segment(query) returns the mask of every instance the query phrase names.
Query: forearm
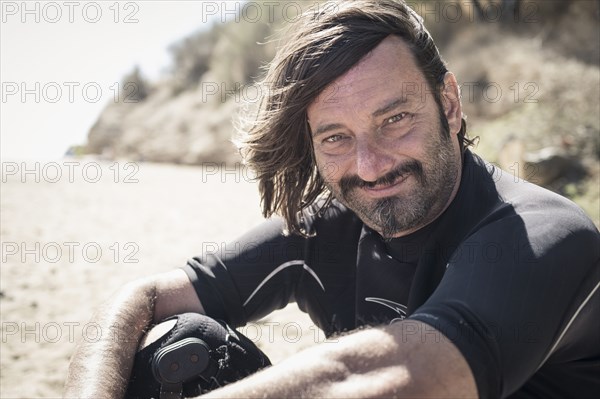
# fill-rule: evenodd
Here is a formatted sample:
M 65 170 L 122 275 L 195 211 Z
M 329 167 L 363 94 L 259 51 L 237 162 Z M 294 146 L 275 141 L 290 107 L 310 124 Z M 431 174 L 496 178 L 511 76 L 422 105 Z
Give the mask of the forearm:
M 333 398 L 393 396 L 389 384 L 379 383 L 395 372 L 377 357 L 392 346 L 388 334 L 373 329 L 360 332 L 341 338 L 337 343 L 325 343 L 302 352 L 283 362 L 236 383 L 203 396 L 207 398 L 228 398 L 251 397 L 257 398 L 302 397 L 310 398 L 321 397 Z M 408 383 L 408 375 L 400 369 L 394 376 L 396 383 Z M 376 339 L 380 344 L 377 350 L 363 350 L 363 345 Z
M 92 319 L 100 327 L 101 337 L 97 342 L 82 341 L 76 349 L 71 361 L 65 386 L 64 398 L 118 398 L 123 397 L 126 389 L 134 358 L 140 339 L 153 319 L 155 293 L 152 284 L 135 283 L 127 286 L 120 290 L 117 295 L 100 307 Z
M 336 343 L 325 343 L 301 353 L 280 364 L 267 369 L 236 383 L 208 394 L 206 398 L 267 397 L 322 397 L 333 398 L 362 397 L 477 397 L 477 392 L 470 370 L 458 351 L 449 341 L 430 339 L 424 342 L 421 334 L 415 334 L 415 329 L 427 328 L 432 338 L 430 327 L 418 322 L 412 322 L 411 329 L 403 330 L 398 322 L 392 327 L 365 330 L 345 336 Z

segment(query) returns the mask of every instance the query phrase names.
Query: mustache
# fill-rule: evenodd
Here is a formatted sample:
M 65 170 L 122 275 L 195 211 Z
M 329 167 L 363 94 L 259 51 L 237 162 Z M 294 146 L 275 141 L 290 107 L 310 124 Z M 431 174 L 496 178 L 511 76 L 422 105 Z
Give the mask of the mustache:
M 340 183 L 339 183 L 342 194 L 345 196 L 354 188 L 372 188 L 378 185 L 388 185 L 393 183 L 398 178 L 409 173 L 413 173 L 418 179 L 423 180 L 423 168 L 422 163 L 416 160 L 412 160 L 400 165 L 375 181 L 370 182 L 362 180 L 358 175 L 347 176 L 340 179 Z

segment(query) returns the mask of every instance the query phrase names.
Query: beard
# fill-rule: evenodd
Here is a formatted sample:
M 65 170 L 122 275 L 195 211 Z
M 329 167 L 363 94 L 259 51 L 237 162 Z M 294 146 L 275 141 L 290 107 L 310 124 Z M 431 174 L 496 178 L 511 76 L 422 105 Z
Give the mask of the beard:
M 436 218 L 442 211 L 449 201 L 457 181 L 457 173 L 460 162 L 457 158 L 453 149 L 450 135 L 446 124 L 442 123 L 438 125 L 438 133 L 432 135 L 435 139 L 427 144 L 423 161 L 413 159 L 405 162 L 375 181 L 369 182 L 360 179 L 357 175 L 343 176 L 337 184 L 327 183 L 327 187 L 340 202 L 355 212 L 364 223 L 381 234 L 384 238 L 389 239 L 401 233 L 424 226 Z M 362 197 L 359 189 L 373 187 L 379 185 L 389 185 L 400 179 L 407 179 L 399 184 L 405 184 L 410 191 L 402 194 L 378 199 L 371 199 Z

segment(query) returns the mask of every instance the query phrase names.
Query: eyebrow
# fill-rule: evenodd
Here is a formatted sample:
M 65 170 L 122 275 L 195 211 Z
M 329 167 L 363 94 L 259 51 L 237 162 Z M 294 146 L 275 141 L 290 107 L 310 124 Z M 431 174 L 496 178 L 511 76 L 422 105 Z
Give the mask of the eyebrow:
M 406 104 L 408 101 L 406 96 L 403 96 L 392 100 L 388 103 L 374 112 L 372 114 L 373 117 L 378 117 L 386 114 L 395 109 L 401 105 Z
M 373 112 L 371 116 L 375 118 L 386 114 L 400 106 L 408 102 L 406 96 L 403 96 L 392 100 L 380 108 Z M 344 125 L 339 123 L 333 123 L 320 126 L 314 131 L 312 136 L 315 137 L 323 133 L 333 130 L 340 129 L 344 127 Z
M 316 130 L 313 134 L 313 138 L 319 135 L 329 131 L 343 128 L 343 125 L 339 123 L 331 123 L 333 124 L 328 124 L 320 126 Z

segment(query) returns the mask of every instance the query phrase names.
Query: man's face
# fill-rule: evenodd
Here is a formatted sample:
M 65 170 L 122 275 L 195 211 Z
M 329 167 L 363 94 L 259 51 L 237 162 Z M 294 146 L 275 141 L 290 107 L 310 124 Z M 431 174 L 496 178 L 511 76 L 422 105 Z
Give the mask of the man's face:
M 337 199 L 351 209 L 369 226 L 387 238 L 406 235 L 430 223 L 449 205 L 457 190 L 460 178 L 460 151 L 456 135 L 460 129 L 461 114 L 456 83 L 452 74 L 446 74 L 446 88 L 443 93 L 443 109 L 439 108 L 407 45 L 398 37 L 390 36 L 348 72 L 325 89 L 307 110 L 312 135 L 317 166 L 328 187 Z M 448 119 L 449 131 L 443 130 L 441 118 Z

